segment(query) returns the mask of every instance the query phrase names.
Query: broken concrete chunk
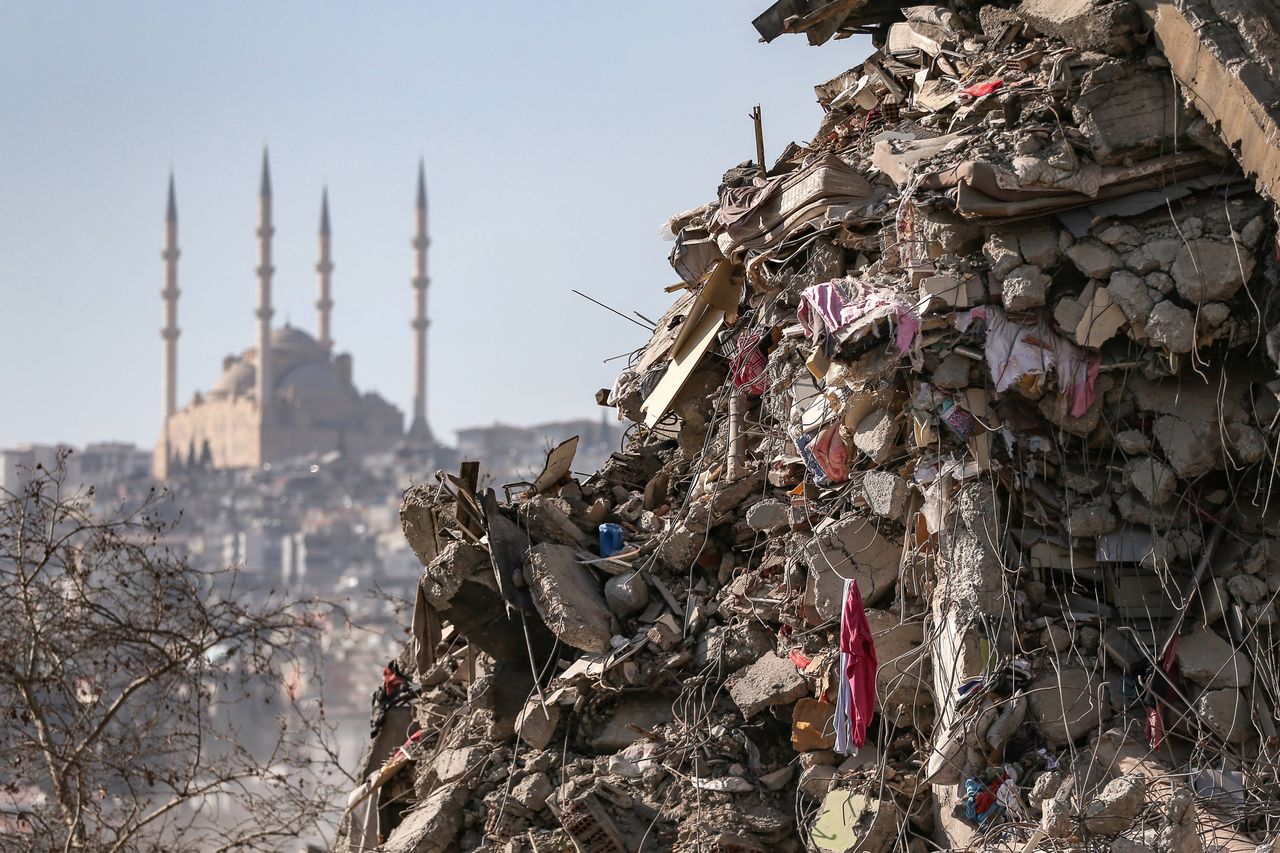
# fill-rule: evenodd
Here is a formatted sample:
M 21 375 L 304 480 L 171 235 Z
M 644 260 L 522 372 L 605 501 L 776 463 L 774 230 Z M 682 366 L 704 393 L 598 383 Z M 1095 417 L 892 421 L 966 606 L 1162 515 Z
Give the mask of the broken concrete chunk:
M 1120 257 L 1113 249 L 1093 239 L 1085 239 L 1077 242 L 1065 251 L 1067 256 L 1083 274 L 1092 279 L 1107 280 L 1116 271 L 1123 267 Z
M 1078 298 L 1072 297 L 1060 299 L 1054 309 L 1054 320 L 1064 333 L 1073 335 L 1084 317 L 1085 309 Z M 1091 293 L 1092 282 L 1089 288 L 1079 296 L 1084 299 L 1086 293 Z
M 401 821 L 390 834 L 385 844 L 380 849 L 388 853 L 445 853 L 456 849 L 454 842 L 462 824 L 464 807 L 470 792 L 469 786 L 458 783 L 439 786 L 424 800 L 404 815 Z
M 648 587 L 642 575 L 637 571 L 614 576 L 605 583 L 604 596 L 607 604 L 611 611 L 622 617 L 630 616 L 643 610 L 647 605 L 649 600 Z
M 902 545 L 889 539 L 878 531 L 874 522 L 855 516 L 846 516 L 815 535 L 802 552 L 802 558 L 810 568 L 806 596 L 822 619 L 839 619 L 842 605 L 843 584 L 846 578 L 856 579 L 864 602 L 869 606 L 878 602 L 891 592 L 897 580 Z
M 891 458 L 897 445 L 899 430 L 899 423 L 888 410 L 881 409 L 868 415 L 861 420 L 855 432 L 853 441 L 857 448 L 871 458 L 874 463 L 881 464 Z
M 932 376 L 933 384 L 941 388 L 954 389 L 962 389 L 969 386 L 970 376 L 970 369 L 974 362 L 966 357 L 953 353 L 945 357 L 934 370 Z
M 532 811 L 538 811 L 543 808 L 554 789 L 546 773 L 534 773 L 519 781 L 512 789 L 511 795 L 514 800 Z
M 1138 430 L 1125 430 L 1116 434 L 1115 438 L 1117 445 L 1124 454 L 1132 455 L 1145 454 L 1151 449 L 1151 439 Z
M 800 791 L 815 799 L 820 799 L 826 796 L 835 778 L 836 767 L 828 765 L 817 765 L 802 769 L 798 785 Z
M 1180 296 L 1194 304 L 1231 299 L 1252 274 L 1254 265 L 1253 255 L 1242 251 L 1232 243 L 1201 238 L 1191 241 L 1180 248 L 1170 271 Z
M 1065 747 L 1096 728 L 1110 715 L 1109 709 L 1100 705 L 1098 699 L 1100 682 L 1094 674 L 1082 669 L 1073 668 L 1062 670 L 1060 676 L 1050 671 L 1038 678 L 1029 689 L 1032 715 L 1038 724 L 1042 735 L 1051 748 Z
M 1143 235 L 1138 229 L 1131 225 L 1119 222 L 1112 222 L 1095 230 L 1095 234 L 1100 241 L 1107 245 L 1115 247 L 1119 250 L 1126 249 L 1132 249 L 1140 244 Z
M 645 632 L 645 637 L 662 651 L 672 651 L 683 640 L 683 633 L 680 623 L 671 612 L 664 614 L 652 623 Z
M 538 544 L 529 551 L 525 574 L 537 609 L 547 626 L 562 641 L 583 651 L 604 652 L 610 650 L 610 612 L 598 582 L 585 566 L 579 563 L 575 550 L 564 545 Z
M 1172 276 L 1165 272 L 1161 271 L 1156 271 L 1147 274 L 1144 279 L 1148 289 L 1148 294 L 1154 299 L 1158 298 L 1153 295 L 1158 293 L 1161 297 L 1167 297 L 1174 293 L 1175 289 L 1175 284 Z
M 736 671 L 774 648 L 774 636 L 755 619 L 728 625 L 715 625 L 707 628 L 699 637 L 695 645 L 693 660 L 698 667 L 717 666 L 725 673 Z
M 1098 67 L 1085 78 L 1080 96 L 1071 110 L 1077 125 L 1089 140 L 1094 160 L 1104 166 L 1122 163 L 1127 158 L 1139 159 L 1158 155 L 1167 148 L 1171 148 L 1178 135 L 1187 125 L 1187 119 L 1169 74 L 1119 63 L 1108 63 Z
M 1142 246 L 1148 254 L 1157 261 L 1161 269 L 1168 271 L 1184 245 L 1182 240 L 1178 238 L 1162 238 L 1148 241 Z
M 1097 471 L 1088 471 L 1065 468 L 1062 473 L 1062 480 L 1067 489 L 1083 495 L 1096 495 L 1107 483 Z
M 1051 280 L 1037 266 L 1024 265 L 1014 269 L 1002 279 L 1002 299 L 1006 310 L 1013 312 L 1028 311 L 1045 304 L 1046 293 Z
M 988 5 L 983 5 L 979 10 L 979 22 L 982 33 L 987 36 L 998 37 L 1011 25 L 1020 25 L 1017 14 L 1011 10 Z
M 1231 316 L 1231 310 L 1226 304 L 1219 302 L 1210 302 L 1201 305 L 1199 311 L 1199 324 L 1202 335 L 1204 330 L 1214 330 L 1223 324 Z
M 521 503 L 519 517 L 525 525 L 534 541 L 558 544 L 584 548 L 590 546 L 591 540 L 571 519 L 569 506 L 565 500 L 548 495 L 536 495 Z
M 1241 691 L 1233 688 L 1209 690 L 1201 695 L 1196 704 L 1196 712 L 1201 721 L 1218 737 L 1230 744 L 1237 745 L 1243 742 L 1252 731 L 1250 709 Z
M 1123 260 L 1128 270 L 1143 276 L 1159 271 L 1161 267 L 1159 262 L 1148 253 L 1144 247 L 1141 246 L 1123 255 Z
M 1036 779 L 1027 795 L 1028 801 L 1031 805 L 1038 808 L 1048 800 L 1052 799 L 1061 786 L 1064 779 L 1064 775 L 1061 769 L 1043 771 Z
M 797 761 L 802 770 L 817 766 L 835 766 L 841 763 L 841 756 L 832 750 L 820 750 L 816 751 L 801 753 L 798 758 Z
M 1183 528 L 1168 529 L 1170 525 L 1167 518 L 1157 518 L 1164 523 L 1154 525 L 1168 532 L 1153 538 L 1150 550 L 1142 556 L 1140 563 L 1144 568 L 1165 571 L 1172 562 L 1179 560 L 1190 560 L 1198 553 L 1203 544 L 1202 538 L 1194 531 Z M 1180 523 L 1186 523 L 1185 517 Z
M 558 704 L 549 701 L 543 704 L 539 697 L 534 696 L 526 704 L 516 718 L 515 731 L 517 736 L 535 750 L 545 749 L 549 744 L 559 722 L 561 712 Z
M 770 532 L 789 525 L 790 506 L 786 503 L 776 500 L 763 500 L 751 506 L 746 515 L 746 522 L 751 529 L 760 532 Z
M 1019 18 L 1038 32 L 1055 37 L 1078 49 L 1094 51 L 1119 56 L 1129 53 L 1136 47 L 1135 35 L 1143 30 L 1137 6 L 1125 0 L 1097 3 L 1092 0 L 1023 0 L 1016 11 Z
M 1073 790 L 1075 786 L 1075 776 L 1067 776 L 1059 785 L 1053 796 L 1042 802 L 1041 828 L 1050 838 L 1064 838 L 1071 834 L 1075 816 Z
M 440 783 L 450 783 L 466 777 L 486 759 L 489 751 L 485 747 L 479 746 L 464 747 L 444 749 L 437 755 L 433 763 L 433 772 Z
M 868 608 L 866 615 L 876 647 L 879 664 L 876 675 L 877 690 L 881 708 L 900 704 L 911 706 L 932 706 L 933 700 L 929 678 L 930 670 L 929 658 L 924 647 L 923 624 L 918 620 L 902 621 L 895 612 Z
M 1056 654 L 1065 653 L 1071 646 L 1073 642 L 1073 635 L 1070 629 L 1058 622 L 1054 622 L 1045 628 L 1040 637 L 1040 644 L 1046 647 Z
M 682 572 L 687 570 L 694 562 L 707 544 L 707 533 L 703 530 L 696 530 L 684 521 L 680 519 L 663 536 L 657 552 L 660 561 L 668 568 Z
M 456 542 L 448 544 L 425 568 L 420 580 L 420 586 L 429 603 L 437 609 L 447 609 L 462 583 L 478 575 L 492 573 L 492 564 L 487 551 L 479 546 Z
M 1205 420 L 1180 417 L 1176 415 L 1163 415 L 1155 421 L 1153 431 L 1167 460 L 1180 479 L 1188 479 L 1200 476 L 1221 466 L 1220 446 L 1214 433 L 1215 426 Z M 1190 413 L 1198 416 L 1206 413 Z
M 731 675 L 725 684 L 730 696 L 748 720 L 764 709 L 778 705 L 789 705 L 808 693 L 808 684 L 789 659 L 781 658 L 771 651 L 752 664 Z
M 760 786 L 770 791 L 779 791 L 786 787 L 790 782 L 795 772 L 795 765 L 787 765 L 777 770 L 760 776 L 758 780 Z
M 1055 265 L 1060 259 L 1059 236 L 1055 228 L 1047 224 L 1042 224 L 1021 229 L 1016 232 L 1017 245 L 1021 255 L 1027 262 L 1043 270 Z
M 981 228 L 977 225 L 965 220 L 953 213 L 936 208 L 930 208 L 926 216 L 917 221 L 918 235 L 927 245 L 931 257 L 947 254 L 961 255 L 976 251 L 980 245 L 982 237 Z
M 949 306 L 954 307 L 967 307 L 969 303 L 967 283 L 951 275 L 937 275 L 925 279 L 921 282 L 919 292 L 922 299 L 927 296 L 939 298 Z
M 1176 486 L 1177 477 L 1172 468 L 1155 458 L 1148 456 L 1143 456 L 1129 460 L 1125 467 L 1124 478 L 1126 483 L 1136 489 L 1146 502 L 1153 506 L 1163 505 L 1172 496 Z
M 643 736 L 636 728 L 648 731 L 671 720 L 673 715 L 672 701 L 659 695 L 621 699 L 608 710 L 605 722 L 590 739 L 591 747 L 601 752 L 613 752 L 627 747 Z
M 1234 422 L 1227 424 L 1226 432 L 1231 450 L 1236 462 L 1244 464 L 1252 464 L 1261 460 L 1267 454 L 1267 440 L 1260 431 L 1246 424 Z
M 908 486 L 905 480 L 892 472 L 875 470 L 866 472 L 861 483 L 863 494 L 869 509 L 878 516 L 901 520 L 905 509 Z
M 1090 832 L 1101 835 L 1115 835 L 1127 829 L 1143 807 L 1146 790 L 1145 778 L 1137 772 L 1118 777 L 1107 784 L 1095 799 L 1088 803 L 1084 810 L 1084 823 Z
M 1201 588 L 1200 595 L 1198 600 L 1202 614 L 1200 622 L 1207 626 L 1211 626 L 1221 619 L 1230 603 L 1230 595 L 1225 578 L 1215 577 L 1206 582 Z
M 1073 538 L 1088 537 L 1092 538 L 1114 531 L 1116 527 L 1116 519 L 1112 507 L 1112 501 L 1109 496 L 1104 495 L 1095 500 L 1070 506 L 1069 511 L 1064 520 L 1064 528 L 1067 534 Z
M 1004 280 L 1013 270 L 1022 265 L 1023 260 L 1014 240 L 1001 234 L 992 234 L 983 245 L 983 252 L 990 266 L 992 276 L 998 281 Z
M 1238 601 L 1244 604 L 1256 604 L 1269 596 L 1268 584 L 1265 580 L 1249 574 L 1239 574 L 1228 579 L 1227 587 L 1231 595 Z
M 1163 347 L 1173 353 L 1186 353 L 1195 348 L 1194 316 L 1191 312 L 1169 301 L 1165 300 L 1155 305 L 1146 320 L 1146 333 L 1152 343 Z
M 1126 270 L 1120 270 L 1111 275 L 1107 288 L 1111 300 L 1118 304 L 1126 317 L 1131 322 L 1146 323 L 1155 303 L 1150 296 L 1145 279 Z
M 1204 628 L 1198 628 L 1191 633 L 1180 638 L 1177 653 L 1177 665 L 1184 678 L 1208 688 L 1238 688 L 1248 685 L 1253 675 L 1252 665 L 1244 654 L 1234 649 L 1232 645 L 1212 631 Z
M 401 526 L 406 540 L 423 567 L 429 564 L 437 557 L 441 546 L 436 534 L 436 525 L 437 519 L 434 508 L 434 494 L 430 488 L 421 484 L 405 491 L 400 509 Z
M 836 788 L 826 795 L 822 808 L 813 826 L 810 838 L 814 846 L 824 853 L 888 853 L 896 848 L 901 813 L 892 799 L 877 799 L 846 788 Z

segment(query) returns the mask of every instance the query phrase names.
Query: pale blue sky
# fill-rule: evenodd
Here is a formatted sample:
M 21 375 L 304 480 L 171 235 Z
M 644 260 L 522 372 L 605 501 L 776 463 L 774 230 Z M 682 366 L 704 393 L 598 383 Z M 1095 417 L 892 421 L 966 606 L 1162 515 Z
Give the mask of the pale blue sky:
M 223 356 L 253 343 L 255 198 L 262 145 L 270 144 L 275 194 L 277 320 L 314 330 L 316 231 L 321 186 L 329 184 L 334 234 L 336 347 L 353 354 L 357 385 L 378 391 L 407 412 L 410 400 L 411 213 L 417 158 L 425 156 L 431 209 L 430 421 L 444 439 L 463 426 L 599 415 L 592 392 L 611 383 L 620 364 L 601 361 L 642 344 L 645 332 L 572 295 L 571 288 L 656 318 L 669 302 L 662 288 L 676 280 L 656 231 L 668 215 L 711 199 L 723 170 L 754 155 L 748 112 L 762 102 L 770 160 L 789 139 L 808 139 L 820 118 L 811 86 L 857 64 L 869 49 L 862 37 L 811 49 L 800 36 L 760 45 L 749 21 L 768 0 L 646 0 L 638 3 L 240 2 L 71 2 L 6 0 L 0 11 L 0 320 L 6 356 L 0 374 L 0 443 L 123 439 L 150 446 L 160 426 L 161 227 L 167 170 L 176 172 L 181 225 L 179 403 L 216 380 Z

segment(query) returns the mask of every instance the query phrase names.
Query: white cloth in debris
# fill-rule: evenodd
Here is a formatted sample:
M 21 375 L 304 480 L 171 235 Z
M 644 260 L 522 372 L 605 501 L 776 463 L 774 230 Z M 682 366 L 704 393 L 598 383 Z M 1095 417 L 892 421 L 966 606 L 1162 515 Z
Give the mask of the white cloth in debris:
M 1010 765 L 1005 765 L 1004 770 L 1008 777 L 996 792 L 996 803 L 1004 807 L 1011 818 L 1015 820 L 1024 820 L 1028 818 L 1028 809 L 1021 795 L 1021 790 L 1017 782 L 1018 778 L 1017 768 Z
M 1033 326 L 1010 322 L 1001 309 L 992 305 L 970 310 L 964 322 L 965 329 L 972 319 L 985 319 L 987 326 L 985 353 L 996 391 L 1003 392 L 1027 374 L 1044 375 L 1052 371 L 1056 373 L 1059 390 L 1071 399 L 1070 414 L 1076 417 L 1082 416 L 1092 403 L 1099 359 L 1089 356 L 1082 350 L 1055 333 L 1042 320 Z
M 375 853 L 379 846 L 378 838 L 380 829 L 379 810 L 379 794 L 375 791 L 365 799 L 362 810 L 353 815 L 350 849 L 352 853 Z

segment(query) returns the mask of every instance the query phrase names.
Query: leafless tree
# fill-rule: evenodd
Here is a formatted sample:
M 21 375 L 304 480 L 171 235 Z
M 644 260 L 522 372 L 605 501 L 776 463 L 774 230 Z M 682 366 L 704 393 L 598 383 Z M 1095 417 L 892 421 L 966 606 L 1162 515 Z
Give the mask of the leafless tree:
M 120 851 L 295 849 L 323 823 L 334 797 L 325 777 L 332 755 L 324 750 L 323 704 L 314 698 L 317 685 L 315 606 L 274 596 L 248 595 L 237 589 L 235 572 L 199 570 L 165 546 L 174 524 L 166 519 L 167 496 L 155 491 L 139 505 L 95 511 L 92 491 L 66 488 L 61 461 L 55 470 L 35 469 L 19 494 L 0 491 L 0 848 L 11 850 Z

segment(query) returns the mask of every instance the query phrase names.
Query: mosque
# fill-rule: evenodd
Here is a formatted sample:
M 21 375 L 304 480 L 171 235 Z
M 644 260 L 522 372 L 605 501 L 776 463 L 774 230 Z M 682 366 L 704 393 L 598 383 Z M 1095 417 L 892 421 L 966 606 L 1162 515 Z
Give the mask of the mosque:
M 359 391 L 353 384 L 351 355 L 334 353 L 330 322 L 333 305 L 331 244 L 327 191 L 322 197 L 319 233 L 317 320 L 315 336 L 289 325 L 273 328 L 272 197 L 269 162 L 264 151 L 259 199 L 256 345 L 224 359 L 222 374 L 206 393 L 197 392 L 185 407 L 177 407 L 178 328 L 178 217 L 173 177 L 169 182 L 164 234 L 163 342 L 163 429 L 154 452 L 155 475 L 161 480 L 192 464 L 218 469 L 257 467 L 309 454 L 336 451 L 358 456 L 409 446 L 426 450 L 436 446 L 426 418 L 427 288 L 427 202 L 423 166 L 419 163 L 414 232 L 413 319 L 414 396 L 412 421 L 406 434 L 403 413 L 376 393 Z

